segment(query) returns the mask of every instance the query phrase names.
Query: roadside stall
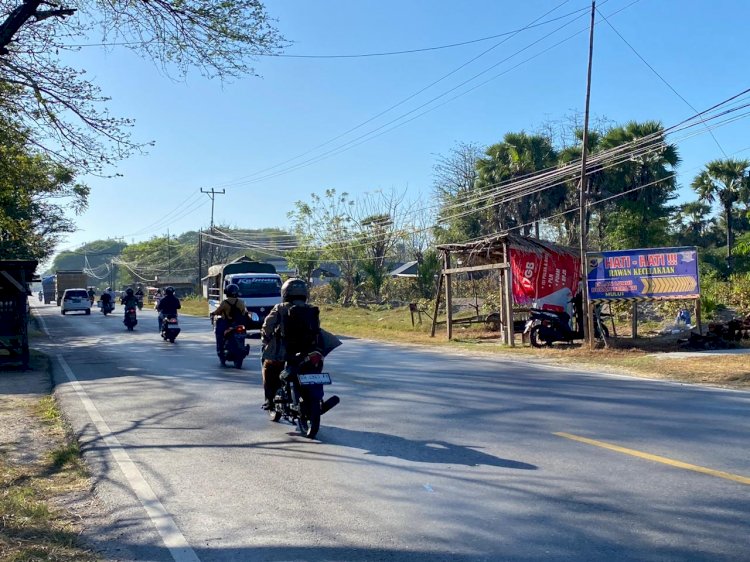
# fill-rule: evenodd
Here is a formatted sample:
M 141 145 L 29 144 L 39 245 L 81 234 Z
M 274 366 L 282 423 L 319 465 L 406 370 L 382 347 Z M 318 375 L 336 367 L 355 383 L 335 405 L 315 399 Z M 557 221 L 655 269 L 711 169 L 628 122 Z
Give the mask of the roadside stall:
M 531 306 L 553 309 L 566 307 L 578 291 L 580 276 L 580 261 L 576 250 L 533 238 L 505 233 L 462 244 L 447 244 L 436 246 L 442 256 L 443 267 L 438 282 L 431 335 L 434 336 L 437 324 L 446 323 L 448 340 L 452 338 L 453 327 L 456 322 L 453 317 L 453 282 L 457 275 L 479 272 L 497 271 L 500 308 L 493 316 L 499 320 L 503 340 L 507 345 L 515 346 L 514 335 L 521 327 Z M 443 290 L 445 291 L 446 311 L 446 320 L 438 321 L 438 314 Z
M 0 364 L 9 363 L 20 364 L 24 369 L 28 368 L 29 358 L 28 324 L 29 314 L 28 296 L 31 294 L 30 285 L 33 281 L 40 281 L 33 276 L 37 266 L 37 261 L 31 260 L 0 260 Z

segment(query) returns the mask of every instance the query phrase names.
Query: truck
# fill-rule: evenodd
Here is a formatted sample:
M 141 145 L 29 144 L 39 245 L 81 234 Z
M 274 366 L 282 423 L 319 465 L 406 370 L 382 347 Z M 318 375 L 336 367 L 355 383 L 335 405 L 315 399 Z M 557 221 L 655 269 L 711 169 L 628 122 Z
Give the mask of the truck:
M 44 304 L 50 304 L 55 298 L 55 289 L 56 279 L 54 275 L 50 275 L 42 278 L 42 286 L 43 300 Z
M 251 319 L 248 329 L 260 329 L 266 316 L 275 305 L 281 302 L 281 289 L 282 281 L 275 268 L 272 264 L 254 261 L 242 256 L 230 263 L 210 266 L 208 270 L 208 275 L 202 279 L 202 292 L 208 303 L 209 313 L 217 309 L 224 297 L 224 289 L 230 284 L 236 284 L 239 288 L 239 297 L 244 301 Z
M 60 306 L 65 290 L 78 288 L 86 290 L 88 279 L 86 274 L 81 270 L 57 270 L 55 276 L 55 298 L 57 306 Z

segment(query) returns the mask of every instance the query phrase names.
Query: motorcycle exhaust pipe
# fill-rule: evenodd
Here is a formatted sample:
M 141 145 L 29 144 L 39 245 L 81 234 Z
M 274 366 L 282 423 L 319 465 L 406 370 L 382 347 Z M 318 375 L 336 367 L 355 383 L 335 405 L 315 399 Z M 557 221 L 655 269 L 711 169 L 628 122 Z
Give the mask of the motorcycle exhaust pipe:
M 340 400 L 339 396 L 334 395 L 329 398 L 322 403 L 321 414 L 324 414 L 339 404 Z

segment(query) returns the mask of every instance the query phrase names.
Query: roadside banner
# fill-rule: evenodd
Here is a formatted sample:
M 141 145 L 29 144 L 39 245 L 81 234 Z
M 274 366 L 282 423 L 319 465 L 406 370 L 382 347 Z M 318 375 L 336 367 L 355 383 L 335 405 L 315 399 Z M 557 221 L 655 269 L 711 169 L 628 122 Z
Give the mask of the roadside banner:
M 578 257 L 567 253 L 558 253 L 547 250 L 539 253 L 523 251 L 510 247 L 510 262 L 513 281 L 512 285 L 513 299 L 518 304 L 558 310 L 564 310 L 569 307 L 569 303 L 578 290 L 580 274 L 580 261 Z
M 587 280 L 590 300 L 639 300 L 684 299 L 698 298 L 700 293 L 699 284 L 697 252 L 695 247 L 680 247 L 676 248 L 657 248 L 587 253 Z

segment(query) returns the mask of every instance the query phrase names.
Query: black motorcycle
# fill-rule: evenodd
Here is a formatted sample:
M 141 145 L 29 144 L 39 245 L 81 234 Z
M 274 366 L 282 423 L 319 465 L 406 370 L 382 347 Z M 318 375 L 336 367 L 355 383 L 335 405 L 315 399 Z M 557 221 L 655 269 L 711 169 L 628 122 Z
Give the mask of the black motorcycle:
M 124 320 L 123 321 L 128 330 L 132 332 L 137 324 L 136 308 L 132 307 L 125 310 Z
M 161 330 L 160 334 L 163 340 L 174 343 L 181 330 L 178 321 L 177 314 L 167 314 L 162 318 Z
M 282 418 L 297 426 L 301 434 L 310 439 L 315 438 L 319 430 L 321 416 L 334 407 L 340 402 L 339 396 L 334 395 L 324 401 L 324 385 L 332 384 L 331 374 L 322 372 L 323 360 L 321 354 L 315 353 L 309 355 L 294 365 L 287 365 L 280 377 L 282 385 L 277 392 L 273 402 L 273 409 L 269 410 L 269 416 L 272 421 L 277 422 Z
M 241 369 L 244 359 L 249 353 L 249 345 L 245 343 L 247 336 L 246 327 L 242 324 L 237 324 L 227 328 L 224 332 L 224 344 L 223 353 L 220 359 L 222 366 L 225 366 L 227 361 L 232 361 L 236 369 Z
M 110 301 L 100 301 L 101 303 L 101 310 L 104 316 L 114 311 L 114 304 Z
M 570 315 L 564 312 L 532 308 L 523 334 L 528 334 L 531 345 L 536 348 L 549 347 L 555 342 L 560 341 L 570 344 L 574 340 L 584 338 L 583 330 L 579 323 L 577 331 L 570 328 Z M 609 337 L 609 332 L 606 326 L 601 323 L 599 316 L 595 315 L 594 329 L 595 338 L 600 339 L 603 333 L 605 339 Z

